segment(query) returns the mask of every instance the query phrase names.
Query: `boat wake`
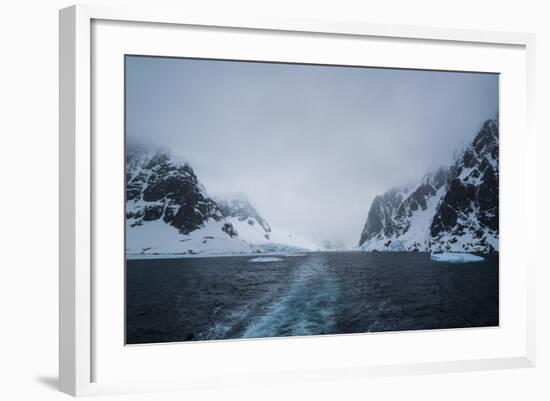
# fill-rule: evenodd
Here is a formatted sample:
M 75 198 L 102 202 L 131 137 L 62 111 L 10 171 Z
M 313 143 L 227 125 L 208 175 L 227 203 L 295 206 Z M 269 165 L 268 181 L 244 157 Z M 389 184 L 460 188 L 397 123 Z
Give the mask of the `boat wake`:
M 280 336 L 294 336 L 331 333 L 335 325 L 335 307 L 337 299 L 337 285 L 333 275 L 321 259 L 311 258 L 307 263 L 300 267 L 286 295 L 269 305 L 261 316 L 253 321 L 243 332 L 242 338 L 258 338 Z

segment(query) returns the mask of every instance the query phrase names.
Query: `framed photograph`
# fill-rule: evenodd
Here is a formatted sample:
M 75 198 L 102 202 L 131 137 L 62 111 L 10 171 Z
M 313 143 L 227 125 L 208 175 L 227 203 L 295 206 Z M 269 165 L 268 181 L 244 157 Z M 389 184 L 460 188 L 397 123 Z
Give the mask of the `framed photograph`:
M 202 388 L 258 382 L 281 382 L 534 366 L 534 246 L 523 233 L 534 232 L 534 134 L 531 129 L 534 76 L 534 39 L 533 35 L 321 21 L 272 20 L 238 21 L 137 9 L 74 6 L 60 11 L 60 200 L 60 389 L 73 395 Z

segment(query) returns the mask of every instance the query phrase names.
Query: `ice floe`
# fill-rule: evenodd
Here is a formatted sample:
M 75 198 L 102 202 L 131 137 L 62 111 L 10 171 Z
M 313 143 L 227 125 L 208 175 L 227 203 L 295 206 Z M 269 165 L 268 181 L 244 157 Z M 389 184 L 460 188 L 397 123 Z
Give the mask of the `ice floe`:
M 264 262 L 275 262 L 282 261 L 282 259 L 277 257 L 258 257 L 256 258 L 250 259 L 249 262 L 261 263 Z
M 484 259 L 483 257 L 467 253 L 435 253 L 431 255 L 431 260 L 438 262 L 458 263 L 462 263 L 475 262 L 483 261 Z

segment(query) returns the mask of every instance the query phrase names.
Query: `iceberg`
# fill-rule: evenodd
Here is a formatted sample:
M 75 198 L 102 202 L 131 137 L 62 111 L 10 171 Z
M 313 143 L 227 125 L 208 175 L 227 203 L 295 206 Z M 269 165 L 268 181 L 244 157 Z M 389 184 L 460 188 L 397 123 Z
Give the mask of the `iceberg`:
M 265 262 L 275 262 L 282 261 L 282 259 L 277 257 L 259 257 L 251 259 L 250 258 L 249 262 L 254 262 L 258 263 Z
M 484 260 L 484 258 L 479 256 L 467 253 L 436 253 L 431 255 L 431 260 L 434 261 L 439 262 L 458 263 L 479 262 Z

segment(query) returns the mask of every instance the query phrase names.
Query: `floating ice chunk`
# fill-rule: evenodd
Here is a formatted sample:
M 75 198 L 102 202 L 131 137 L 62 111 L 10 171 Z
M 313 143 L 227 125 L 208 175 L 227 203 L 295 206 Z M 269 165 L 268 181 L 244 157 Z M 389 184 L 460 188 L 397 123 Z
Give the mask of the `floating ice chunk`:
M 282 261 L 282 259 L 277 257 L 259 257 L 251 259 L 250 258 L 249 262 L 254 262 L 258 263 L 265 262 L 275 262 Z
M 438 262 L 458 263 L 479 262 L 485 259 L 482 257 L 467 253 L 437 253 L 435 254 L 431 254 L 431 260 Z

